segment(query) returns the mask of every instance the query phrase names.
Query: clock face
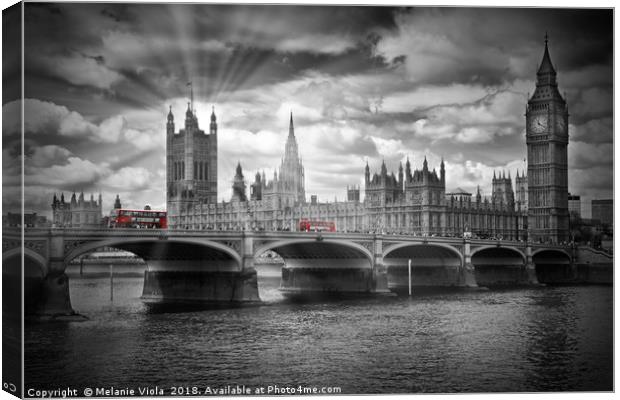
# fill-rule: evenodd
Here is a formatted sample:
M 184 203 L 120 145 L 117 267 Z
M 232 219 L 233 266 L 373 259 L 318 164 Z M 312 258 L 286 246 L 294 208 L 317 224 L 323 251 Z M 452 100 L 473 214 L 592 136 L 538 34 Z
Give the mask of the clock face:
M 547 130 L 548 124 L 547 116 L 543 115 L 539 115 L 537 116 L 532 116 L 530 119 L 530 130 L 535 133 L 542 133 L 546 131 Z
M 565 120 L 563 116 L 557 116 L 556 119 L 556 129 L 561 132 L 564 132 L 566 127 Z

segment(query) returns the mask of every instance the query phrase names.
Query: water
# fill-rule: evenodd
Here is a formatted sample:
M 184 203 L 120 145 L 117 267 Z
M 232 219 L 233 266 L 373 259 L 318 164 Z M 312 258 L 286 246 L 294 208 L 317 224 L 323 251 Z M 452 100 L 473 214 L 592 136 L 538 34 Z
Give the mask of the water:
M 103 387 L 133 388 L 157 385 L 168 393 L 171 386 L 220 387 L 228 385 L 265 386 L 337 386 L 346 394 L 379 393 L 538 391 L 609 391 L 613 389 L 612 287 L 602 286 L 570 286 L 479 292 L 463 292 L 400 297 L 292 303 L 285 301 L 277 290 L 278 277 L 259 275 L 260 295 L 267 303 L 263 306 L 170 313 L 150 313 L 140 300 L 142 278 L 120 277 L 114 279 L 114 302 L 109 302 L 110 278 L 72 278 L 71 293 L 74 308 L 91 319 L 82 323 L 29 324 L 26 328 L 26 389 L 70 388 Z

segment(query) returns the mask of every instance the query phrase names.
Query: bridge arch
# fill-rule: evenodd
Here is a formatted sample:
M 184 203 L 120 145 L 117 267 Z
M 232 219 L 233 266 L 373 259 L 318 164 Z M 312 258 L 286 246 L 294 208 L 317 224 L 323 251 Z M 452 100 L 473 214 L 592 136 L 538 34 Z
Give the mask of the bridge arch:
M 489 245 L 479 247 L 472 250 L 471 255 L 471 262 L 473 266 L 477 284 L 480 286 L 519 285 L 528 283 L 528 277 L 525 268 L 527 257 L 520 249 L 512 246 L 505 246 Z
M 28 248 L 18 247 L 3 253 L 2 257 L 3 303 L 6 309 L 9 314 L 16 313 L 21 314 L 21 307 L 23 299 L 24 310 L 28 313 L 34 312 L 41 298 L 41 288 L 46 276 L 48 272 L 48 262 L 44 257 Z M 22 281 L 22 267 L 24 276 Z M 22 266 L 22 253 L 24 257 Z
M 506 246 L 488 245 L 484 246 L 478 247 L 472 250 L 471 255 L 472 259 L 477 253 L 482 252 L 486 252 L 490 249 L 498 249 L 501 251 L 506 251 L 507 254 L 518 254 L 525 263 L 527 258 L 525 253 L 516 247 L 510 246 Z
M 285 262 L 282 272 L 280 289 L 286 296 L 307 296 L 322 295 L 328 293 L 341 293 L 345 292 L 366 293 L 372 292 L 376 287 L 376 282 L 373 253 L 362 245 L 346 240 L 327 238 L 299 238 L 286 240 L 277 240 L 257 246 L 254 252 L 254 256 L 259 256 L 270 249 L 278 254 Z
M 542 248 L 534 251 L 532 255 L 532 261 L 535 266 L 536 275 L 539 282 L 548 284 L 561 283 L 566 283 L 571 282 L 574 278 L 571 266 L 571 257 L 569 253 L 563 249 L 546 249 Z
M 164 247 L 169 244 L 172 245 L 185 245 L 194 246 L 198 249 L 209 250 L 215 251 L 227 256 L 234 260 L 241 266 L 242 262 L 241 255 L 234 249 L 221 243 L 208 240 L 189 238 L 178 239 L 176 238 L 167 238 L 167 240 L 143 238 L 111 238 L 109 239 L 89 242 L 77 247 L 66 254 L 64 259 L 65 265 L 76 257 L 102 247 L 110 247 L 119 248 L 133 253 L 146 260 L 153 257 L 153 253 L 148 253 L 149 247 L 154 252 L 156 247 Z M 145 245 L 141 249 L 141 245 Z
M 27 262 L 29 258 L 32 262 L 26 264 L 38 268 L 42 277 L 46 276 L 48 271 L 48 263 L 46 259 L 41 255 L 32 250 L 27 248 L 18 247 L 5 252 L 2 255 L 2 263 L 4 266 L 8 266 L 12 264 L 10 261 L 15 257 L 19 257 L 20 270 L 21 268 L 21 255 L 23 251 L 23 255 Z M 18 273 L 21 274 L 21 271 Z
M 572 259 L 571 255 L 567 250 L 559 248 L 555 249 L 543 248 L 538 248 L 540 249 L 535 249 L 532 253 L 532 257 L 538 256 L 539 257 L 542 255 L 550 255 L 550 253 L 556 253 L 557 256 L 560 253 L 565 256 L 568 259 L 569 263 Z
M 363 258 L 367 259 L 372 267 L 374 263 L 374 256 L 368 249 L 361 245 L 352 241 L 333 239 L 328 239 L 318 240 L 315 238 L 309 238 L 305 239 L 295 239 L 279 240 L 262 244 L 254 250 L 254 257 L 258 257 L 267 251 L 271 250 L 277 253 L 285 259 L 287 258 L 286 247 L 295 247 L 295 251 L 301 251 L 300 255 L 310 258 L 311 254 L 306 252 L 314 247 L 316 251 L 324 251 L 325 257 L 335 258 L 339 258 L 343 256 L 347 258 Z M 318 254 L 314 253 L 315 257 Z
M 412 286 L 417 288 L 432 287 L 452 287 L 461 285 L 461 278 L 464 262 L 464 257 L 458 249 L 448 244 L 442 243 L 407 242 L 390 245 L 383 250 L 383 262 L 387 269 L 387 284 L 389 289 L 398 292 L 406 292 L 409 288 L 408 260 L 412 259 L 412 272 L 411 276 Z
M 384 249 L 383 254 L 384 259 L 387 258 L 396 251 L 408 247 L 422 246 L 431 247 L 437 247 L 448 250 L 453 255 L 457 257 L 460 261 L 460 265 L 462 266 L 464 259 L 463 254 L 456 248 L 448 244 L 442 243 L 426 243 L 422 242 L 416 243 L 409 243 L 405 242 L 391 245 Z

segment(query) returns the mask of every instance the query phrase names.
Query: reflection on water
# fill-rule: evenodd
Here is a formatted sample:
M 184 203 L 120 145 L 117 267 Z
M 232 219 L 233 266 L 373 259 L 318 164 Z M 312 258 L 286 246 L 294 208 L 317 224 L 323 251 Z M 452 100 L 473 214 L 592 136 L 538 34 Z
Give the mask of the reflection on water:
M 264 306 L 217 309 L 176 313 L 151 313 L 139 300 L 142 288 L 142 278 L 123 277 L 114 279 L 114 301 L 110 302 L 110 281 L 106 278 L 72 278 L 71 293 L 74 308 L 91 319 L 85 323 L 33 324 L 26 327 L 26 387 L 55 387 L 60 384 L 78 388 L 98 386 L 134 387 L 147 385 L 158 386 L 274 385 L 341 386 L 343 393 L 458 392 L 612 390 L 612 288 L 595 286 L 545 288 L 418 295 L 412 298 L 401 297 L 322 301 L 301 304 L 288 302 L 280 295 L 278 274 L 259 270 L 260 297 L 266 302 Z

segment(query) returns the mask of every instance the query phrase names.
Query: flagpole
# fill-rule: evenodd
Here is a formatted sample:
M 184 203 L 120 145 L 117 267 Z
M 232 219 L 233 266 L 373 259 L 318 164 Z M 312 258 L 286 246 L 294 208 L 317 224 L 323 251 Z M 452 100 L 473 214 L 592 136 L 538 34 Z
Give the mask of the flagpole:
M 190 109 L 194 115 L 195 113 L 195 111 L 193 105 L 193 85 L 191 81 L 189 82 L 185 85 L 190 87 Z

